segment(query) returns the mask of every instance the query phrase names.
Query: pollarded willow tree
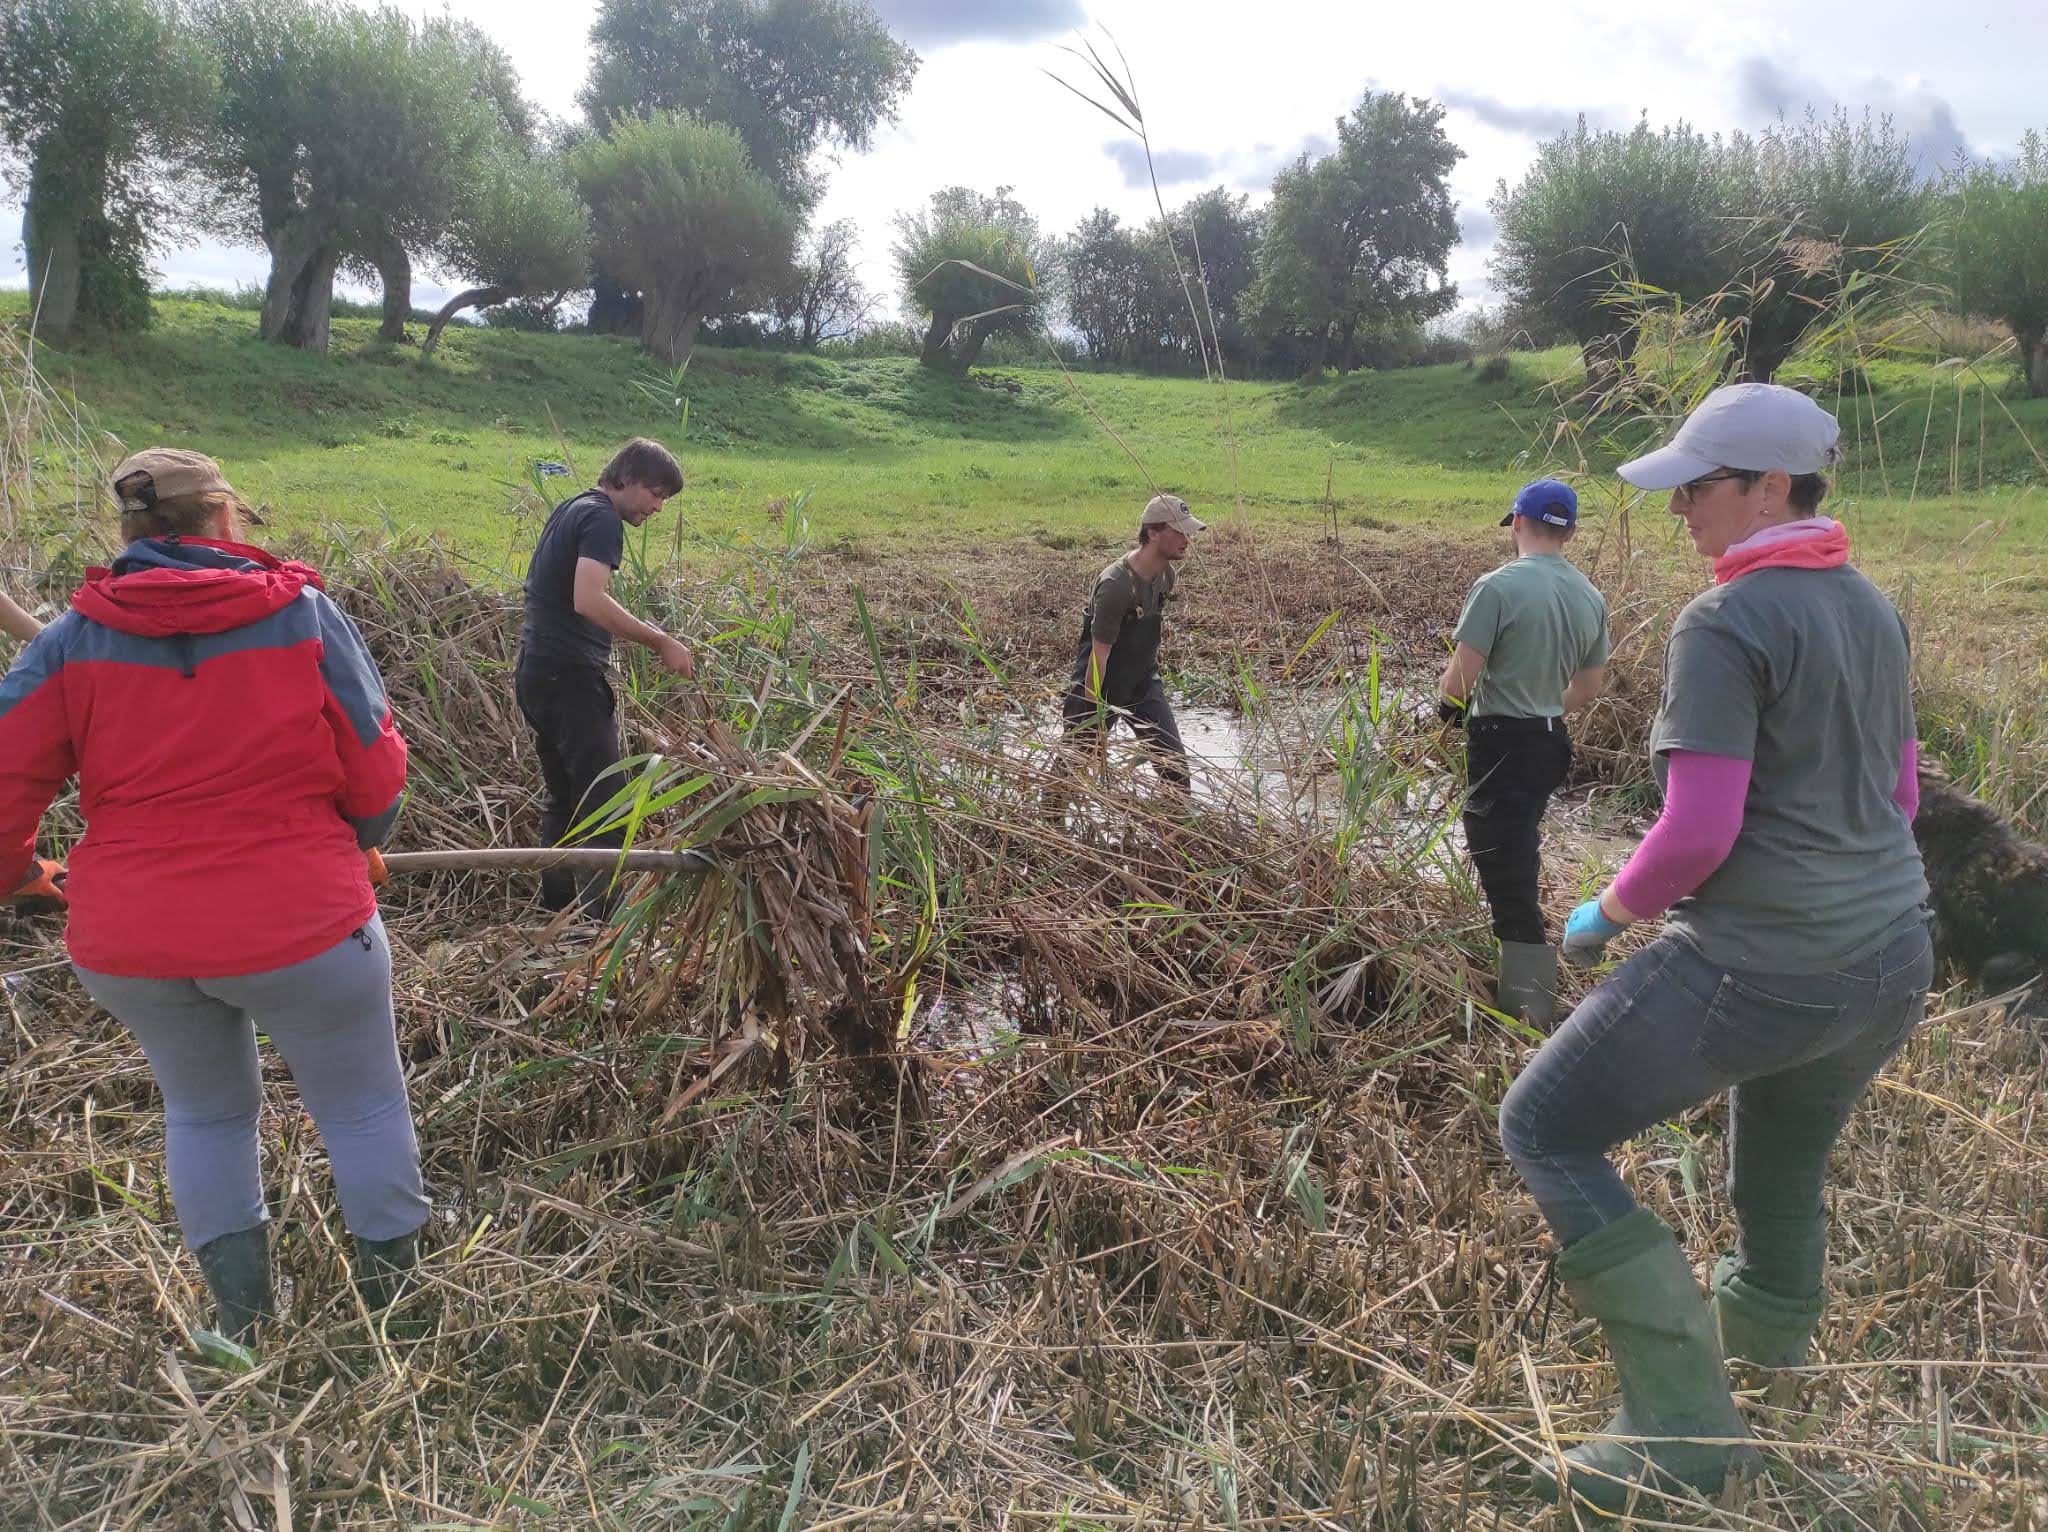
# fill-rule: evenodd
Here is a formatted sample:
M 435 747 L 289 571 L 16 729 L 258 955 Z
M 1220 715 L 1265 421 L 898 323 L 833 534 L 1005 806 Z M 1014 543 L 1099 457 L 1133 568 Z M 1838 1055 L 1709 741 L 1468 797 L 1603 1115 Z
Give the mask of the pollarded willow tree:
M 2030 130 L 2010 163 L 1976 163 L 1957 181 L 1949 216 L 1950 260 L 1958 302 L 1964 311 L 2004 322 L 2017 343 L 2021 368 L 2033 398 L 2048 397 L 2048 136 Z
M 1839 310 L 1838 300 L 1863 279 L 1902 273 L 1913 241 L 1932 216 L 1931 198 L 1907 140 L 1884 119 L 1855 118 L 1840 110 L 1825 118 L 1810 114 L 1751 139 L 1738 133 L 1721 151 L 1717 178 L 1722 230 L 1714 242 L 1716 312 L 1739 327 L 1733 376 L 1769 382 L 1813 326 Z
M 711 315 L 744 311 L 767 299 L 786 280 L 796 231 L 797 215 L 778 187 L 755 167 L 735 130 L 675 112 L 613 122 L 608 137 L 584 141 L 571 152 L 571 163 L 594 223 L 596 260 L 642 293 L 641 338 L 645 347 L 674 364 L 688 360 L 700 324 Z
M 207 0 L 200 18 L 222 68 L 222 108 L 214 139 L 213 167 L 227 213 L 268 249 L 272 262 L 258 327 L 264 338 L 314 351 L 326 350 L 335 272 L 345 260 L 359 260 L 385 274 L 387 335 L 394 313 L 402 323 L 410 277 L 409 251 L 431 247 L 485 155 L 504 140 L 508 110 L 498 95 L 510 72 L 474 30 L 439 22 L 421 28 L 395 9 L 362 12 L 322 0 Z
M 490 159 L 463 193 L 434 254 L 441 269 L 472 285 L 454 295 L 435 316 L 422 346 L 422 358 L 432 354 L 446 325 L 461 312 L 521 298 L 548 300 L 589 285 L 592 225 L 566 162 L 553 156 L 523 157 L 509 147 Z
M 7 0 L 0 4 L 0 140 L 26 167 L 8 179 L 24 201 L 24 235 L 33 312 L 41 330 L 60 334 L 78 323 L 114 328 L 135 328 L 148 321 L 148 247 L 168 208 L 160 181 L 184 161 L 211 117 L 216 83 L 210 58 L 182 23 L 174 0 Z
M 1033 335 L 1040 329 L 1045 292 L 1040 279 L 1046 275 L 1052 251 L 1040 237 L 1035 218 L 1002 186 L 991 197 L 958 185 L 934 193 L 926 210 L 898 215 L 892 255 L 906 304 L 927 324 L 920 359 L 924 366 L 966 373 L 991 335 Z
M 1721 222 L 1726 201 L 1720 178 L 1722 145 L 1681 123 L 1653 131 L 1644 119 L 1627 132 L 1591 131 L 1582 117 L 1576 129 L 1540 145 L 1535 162 L 1514 189 L 1500 181 L 1489 205 L 1500 232 L 1490 266 L 1494 280 L 1513 306 L 1557 325 L 1576 339 L 1591 375 L 1624 361 L 1634 353 L 1645 288 L 1697 300 L 1713 290 L 1725 274 L 1715 252 L 1730 238 Z

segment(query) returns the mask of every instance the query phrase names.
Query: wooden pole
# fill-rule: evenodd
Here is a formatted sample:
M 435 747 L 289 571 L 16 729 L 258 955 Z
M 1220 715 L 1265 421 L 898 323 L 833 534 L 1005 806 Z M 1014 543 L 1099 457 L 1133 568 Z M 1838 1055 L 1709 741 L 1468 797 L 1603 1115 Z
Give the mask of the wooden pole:
M 456 871 L 527 871 L 561 867 L 581 872 L 600 872 L 618 869 L 628 872 L 654 871 L 674 873 L 714 871 L 719 864 L 708 854 L 694 850 L 635 849 L 624 852 L 600 847 L 536 848 L 495 848 L 383 853 L 383 864 L 390 873 L 426 873 Z

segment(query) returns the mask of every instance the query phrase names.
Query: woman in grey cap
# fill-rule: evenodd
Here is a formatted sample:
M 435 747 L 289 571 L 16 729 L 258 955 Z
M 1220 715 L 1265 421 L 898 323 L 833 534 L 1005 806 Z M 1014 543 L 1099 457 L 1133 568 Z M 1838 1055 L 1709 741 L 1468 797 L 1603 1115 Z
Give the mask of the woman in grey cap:
M 1623 1408 L 1604 1433 L 1567 1453 L 1571 1492 L 1606 1509 L 1623 1505 L 1631 1478 L 1710 1490 L 1758 1465 L 1722 1369 L 1723 1352 L 1762 1366 L 1800 1366 L 1821 1315 L 1825 1234 L 1821 1193 L 1829 1151 L 1865 1090 L 1922 1017 L 1933 968 L 1924 876 L 1911 828 L 1918 782 L 1907 634 L 1895 607 L 1849 563 L 1846 530 L 1818 513 L 1840 428 L 1816 403 L 1785 387 L 1744 383 L 1715 391 L 1664 448 L 1621 466 L 1621 477 L 1643 489 L 1664 491 L 1717 582 L 1683 609 L 1667 642 L 1664 700 L 1649 743 L 1666 802 L 1659 821 L 1614 883 L 1571 915 L 1562 947 L 1567 960 L 1590 966 L 1627 924 L 1663 915 L 1665 929 L 1592 992 L 1516 1081 L 1500 1109 L 1504 1146 L 1553 1228 L 1559 1279 L 1606 1333 L 1619 1377 Z M 1740 1239 L 1714 1269 L 1710 1309 L 1670 1228 L 1635 1201 L 1606 1156 L 1618 1143 L 1728 1092 L 1730 1188 Z M 1554 1470 L 1544 1464 L 1537 1488 L 1556 1494 Z

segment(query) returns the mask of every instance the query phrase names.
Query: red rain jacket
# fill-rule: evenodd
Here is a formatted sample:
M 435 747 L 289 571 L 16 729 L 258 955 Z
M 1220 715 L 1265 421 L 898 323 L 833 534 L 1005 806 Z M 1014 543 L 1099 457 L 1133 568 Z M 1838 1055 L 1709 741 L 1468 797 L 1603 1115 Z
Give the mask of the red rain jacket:
M 203 978 L 250 974 L 293 964 L 328 950 L 374 914 L 362 848 L 380 844 L 396 815 L 407 763 L 377 668 L 353 623 L 329 601 L 314 570 L 244 545 L 189 537 L 136 541 L 107 569 L 91 569 L 67 612 L 26 647 L 0 685 L 0 888 L 13 887 L 27 869 L 40 816 L 75 771 L 86 832 L 69 857 L 67 947 L 86 969 L 124 977 Z

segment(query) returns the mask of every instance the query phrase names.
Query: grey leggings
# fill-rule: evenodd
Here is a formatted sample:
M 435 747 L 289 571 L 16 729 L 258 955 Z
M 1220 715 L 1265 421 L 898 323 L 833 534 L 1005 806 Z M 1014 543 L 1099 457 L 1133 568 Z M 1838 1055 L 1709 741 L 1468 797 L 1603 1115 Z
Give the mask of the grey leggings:
M 389 947 L 379 918 L 325 952 L 297 964 L 248 976 L 194 980 L 115 977 L 75 968 L 86 991 L 137 1037 L 165 1100 L 167 1158 L 172 1194 L 186 1245 L 195 1251 L 218 1237 L 262 1225 L 268 1219 L 260 1175 L 258 1119 L 262 1091 L 255 1033 L 260 1028 L 282 1053 L 327 1151 L 346 1226 L 359 1239 L 388 1240 L 416 1230 L 427 1218 L 416 1140 L 396 1045 Z

